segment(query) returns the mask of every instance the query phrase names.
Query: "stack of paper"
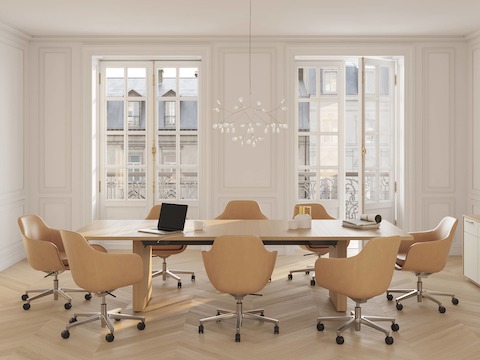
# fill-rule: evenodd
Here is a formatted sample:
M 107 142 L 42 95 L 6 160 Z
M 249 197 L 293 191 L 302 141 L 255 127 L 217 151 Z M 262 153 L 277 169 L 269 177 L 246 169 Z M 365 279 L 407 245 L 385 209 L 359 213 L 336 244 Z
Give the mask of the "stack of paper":
M 358 219 L 346 219 L 344 220 L 343 221 L 342 226 L 347 227 L 359 229 L 372 229 L 379 228 L 381 223 L 377 223 L 376 221 L 370 221 Z

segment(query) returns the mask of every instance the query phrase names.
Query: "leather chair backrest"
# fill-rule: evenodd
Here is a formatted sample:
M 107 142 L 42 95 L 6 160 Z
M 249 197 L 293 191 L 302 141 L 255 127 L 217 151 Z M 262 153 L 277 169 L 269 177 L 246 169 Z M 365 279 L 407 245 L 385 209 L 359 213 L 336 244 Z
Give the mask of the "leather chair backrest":
M 218 215 L 215 219 L 226 219 L 231 220 L 236 219 L 249 220 L 264 219 L 268 218 L 261 212 L 259 204 L 255 201 L 251 200 L 233 200 L 228 202 L 222 214 Z

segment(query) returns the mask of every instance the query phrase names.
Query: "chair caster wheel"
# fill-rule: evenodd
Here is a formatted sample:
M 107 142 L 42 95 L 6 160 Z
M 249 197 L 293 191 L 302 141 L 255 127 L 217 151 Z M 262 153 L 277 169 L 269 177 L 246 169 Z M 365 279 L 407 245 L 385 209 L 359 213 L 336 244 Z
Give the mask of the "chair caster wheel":
M 144 330 L 146 326 L 144 322 L 139 322 L 137 325 L 137 329 L 140 330 Z
M 389 345 L 393 344 L 394 340 L 393 337 L 389 336 L 388 335 L 385 339 L 385 343 L 388 345 Z
M 336 339 L 336 343 L 340 345 L 344 343 L 344 339 L 343 336 L 337 336 Z
M 92 299 L 92 295 L 89 293 L 88 293 L 84 295 L 86 301 L 87 300 L 91 300 Z
M 25 303 L 24 305 L 23 303 L 23 309 L 25 310 L 29 310 L 31 306 L 29 303 Z
M 240 335 L 241 334 L 237 333 L 235 335 L 235 342 L 240 342 Z
M 305 271 L 305 273 L 307 276 L 310 272 L 311 271 Z
M 313 278 L 310 282 L 310 284 L 311 286 L 315 286 L 316 283 L 314 279 Z
M 387 300 L 392 301 L 393 299 L 393 295 L 388 293 L 386 296 L 387 298 Z
M 324 328 L 324 324 L 319 322 L 316 327 L 317 327 L 317 331 L 324 331 L 325 327 Z
M 195 282 L 195 275 L 192 275 L 191 277 L 191 281 L 194 282 Z
M 114 339 L 114 335 L 111 333 L 110 333 L 106 335 L 105 338 L 107 342 L 112 342 Z
M 202 334 L 204 333 L 204 326 L 202 325 L 200 325 L 198 329 L 198 332 Z
M 401 303 L 397 303 L 396 306 L 397 310 L 402 310 L 403 309 L 403 305 Z
M 451 299 L 453 305 L 458 305 L 459 304 L 459 300 L 457 298 L 453 297 L 452 300 Z
M 276 325 L 274 327 L 274 334 L 279 334 L 279 327 L 280 326 Z
M 391 327 L 392 331 L 396 331 L 395 332 L 399 330 L 399 325 L 396 323 L 392 323 Z
M 23 294 L 21 297 L 22 300 L 25 301 L 29 298 L 28 294 Z
M 75 317 L 73 317 L 69 319 L 69 322 L 70 324 L 76 322 L 77 320 L 77 318 Z
M 180 282 L 178 282 L 177 285 L 178 288 L 181 288 L 182 287 L 182 283 Z
M 443 306 L 439 306 L 438 311 L 441 313 L 445 313 L 446 312 L 446 308 Z
M 288 274 L 288 280 L 292 280 L 293 279 L 293 275 L 292 274 Z
M 72 305 L 71 303 L 65 303 L 64 306 L 64 308 L 68 310 L 71 309 Z
M 64 330 L 63 332 L 62 330 L 61 337 L 64 339 L 68 339 L 70 335 L 70 334 L 68 330 Z

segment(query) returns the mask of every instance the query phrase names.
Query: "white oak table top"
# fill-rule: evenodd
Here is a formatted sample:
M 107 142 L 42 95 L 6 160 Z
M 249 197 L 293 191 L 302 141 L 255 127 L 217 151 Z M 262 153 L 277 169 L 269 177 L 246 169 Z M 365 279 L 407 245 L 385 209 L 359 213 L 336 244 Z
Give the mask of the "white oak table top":
M 156 226 L 157 220 L 97 220 L 78 230 L 87 240 L 123 240 L 144 241 L 151 245 L 155 243 L 162 244 L 172 243 L 193 245 L 212 244 L 215 238 L 222 235 L 258 235 L 266 245 L 274 245 L 324 244 L 328 241 L 366 240 L 376 237 L 382 237 L 398 235 L 404 240 L 411 240 L 412 236 L 400 228 L 386 221 L 382 221 L 379 229 L 369 229 L 361 230 L 343 227 L 342 220 L 312 220 L 312 225 L 310 229 L 304 229 L 288 230 L 288 220 L 205 220 L 205 226 L 203 230 L 197 231 L 193 230 L 193 220 L 187 220 L 183 233 L 176 233 L 165 235 L 151 234 L 138 231 L 143 228 L 151 228 Z

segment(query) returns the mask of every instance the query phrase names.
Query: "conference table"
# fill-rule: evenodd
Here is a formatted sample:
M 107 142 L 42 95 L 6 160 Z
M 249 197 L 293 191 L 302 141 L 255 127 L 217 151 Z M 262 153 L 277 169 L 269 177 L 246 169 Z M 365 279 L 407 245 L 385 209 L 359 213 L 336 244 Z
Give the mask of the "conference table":
M 143 261 L 143 269 L 144 277 L 141 282 L 133 285 L 132 294 L 132 307 L 135 312 L 149 311 L 148 305 L 152 292 L 152 256 L 151 245 L 170 245 L 175 244 L 198 245 L 211 245 L 216 237 L 223 235 L 258 235 L 266 245 L 322 245 L 330 247 L 329 257 L 335 257 L 339 258 L 347 256 L 347 240 L 368 240 L 375 237 L 400 236 L 402 240 L 413 240 L 412 236 L 400 228 L 386 221 L 381 221 L 379 229 L 355 229 L 342 226 L 342 220 L 312 220 L 311 228 L 290 230 L 287 220 L 204 220 L 205 226 L 202 231 L 194 230 L 193 224 L 194 220 L 186 220 L 184 231 L 165 235 L 154 234 L 139 231 L 140 229 L 153 228 L 157 225 L 157 220 L 97 220 L 78 230 L 87 240 L 108 241 L 132 241 L 133 252 L 139 254 Z M 337 311 L 346 311 L 347 300 L 344 295 L 329 291 L 330 298 Z

